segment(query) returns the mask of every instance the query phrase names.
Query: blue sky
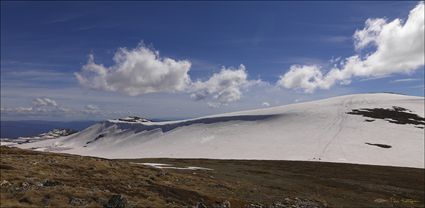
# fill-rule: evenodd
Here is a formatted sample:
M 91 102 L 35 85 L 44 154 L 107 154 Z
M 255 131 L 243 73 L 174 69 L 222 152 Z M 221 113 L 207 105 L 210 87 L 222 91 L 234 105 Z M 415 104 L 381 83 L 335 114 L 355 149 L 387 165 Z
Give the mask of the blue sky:
M 329 87 L 317 86 L 311 88 L 286 80 L 285 84 L 276 84 L 293 65 L 318 65 L 324 76 L 332 67 L 330 60 L 338 57 L 342 59 L 358 54 L 373 53 L 377 46 L 366 48 L 361 52 L 356 50 L 353 38 L 354 33 L 365 28 L 365 20 L 372 18 L 383 18 L 390 22 L 396 18 L 406 21 L 411 10 L 417 6 L 419 2 L 409 1 L 405 2 L 1 2 L 1 96 L 2 120 L 32 119 L 53 120 L 78 120 L 111 118 L 133 114 L 157 118 L 185 118 L 232 111 L 279 105 L 355 93 L 388 91 L 424 97 L 424 75 L 423 64 L 406 72 L 399 68 L 384 74 L 369 74 L 364 76 L 350 75 L 350 84 L 333 84 Z M 206 82 L 201 86 L 188 84 L 189 88 L 198 89 L 203 92 L 210 89 L 207 80 L 224 69 L 236 71 L 242 63 L 248 80 L 232 89 L 240 92 L 236 98 L 228 102 L 215 101 L 215 96 L 229 89 L 207 93 L 205 99 L 191 99 L 189 95 L 199 93 L 187 89 L 165 90 L 131 96 L 119 89 L 93 86 L 79 82 L 74 73 L 80 73 L 87 62 L 89 54 L 93 55 L 97 64 L 113 68 L 114 64 L 113 57 L 117 50 L 124 47 L 132 51 L 142 42 L 145 48 L 158 52 L 161 58 L 168 57 L 178 62 L 186 60 L 192 63 L 187 73 L 192 81 Z M 36 102 L 37 98 L 54 100 L 54 104 Z M 260 84 L 244 88 L 246 83 L 261 80 Z M 124 84 L 114 82 L 112 86 Z

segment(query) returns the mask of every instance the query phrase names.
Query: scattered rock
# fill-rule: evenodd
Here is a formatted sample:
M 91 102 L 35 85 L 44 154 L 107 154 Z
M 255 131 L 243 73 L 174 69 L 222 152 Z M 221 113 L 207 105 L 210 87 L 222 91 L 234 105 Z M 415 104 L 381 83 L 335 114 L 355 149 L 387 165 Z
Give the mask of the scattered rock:
M 213 208 L 231 208 L 231 206 L 230 202 L 226 200 L 227 201 L 220 202 L 213 205 Z
M 39 187 L 43 187 L 43 183 L 39 182 L 34 184 L 36 185 L 35 186 Z
M 166 176 L 167 174 L 167 172 L 161 169 L 159 169 L 159 171 L 156 175 L 157 177 Z
M 125 118 L 121 118 L 117 119 L 120 121 L 129 122 L 149 122 L 149 120 L 147 119 L 136 116 L 130 116 Z
M 260 204 L 250 204 L 245 207 L 247 208 L 263 208 L 264 206 Z
M 71 197 L 69 201 L 69 204 L 72 206 L 83 206 L 85 203 L 86 202 L 82 199 L 74 197 Z
M 53 164 L 57 164 L 57 161 L 54 159 L 50 159 L 49 158 L 48 163 Z
M 324 205 L 316 201 L 307 199 L 303 199 L 296 197 L 294 198 L 286 198 L 282 201 L 278 201 L 271 204 L 267 204 L 253 203 L 246 206 L 244 207 L 249 208 L 298 208 L 321 208 L 325 207 Z
M 5 180 L 3 180 L 0 184 L 0 186 L 8 186 L 12 185 L 9 181 Z
M 201 202 L 199 202 L 193 207 L 196 208 L 207 208 L 207 206 Z
M 22 190 L 26 190 L 29 189 L 30 185 L 30 184 L 26 182 L 22 182 L 21 184 L 21 188 Z
M 104 205 L 104 208 L 126 208 L 127 206 L 127 201 L 125 197 L 121 195 L 112 195 L 108 202 Z
M 393 109 L 398 112 L 407 112 L 405 111 L 409 112 L 413 112 L 412 111 L 402 107 L 394 106 L 393 105 Z
M 274 203 L 274 206 L 271 207 L 275 208 L 285 207 L 304 208 L 320 208 L 325 207 L 325 206 L 318 202 L 313 200 L 307 199 L 303 199 L 296 197 L 294 198 L 285 198 L 285 200 L 284 201 L 279 203 L 279 205 L 276 204 L 278 203 Z
M 46 180 L 41 184 L 46 187 L 53 186 L 61 185 L 61 183 L 56 181 L 50 180 Z

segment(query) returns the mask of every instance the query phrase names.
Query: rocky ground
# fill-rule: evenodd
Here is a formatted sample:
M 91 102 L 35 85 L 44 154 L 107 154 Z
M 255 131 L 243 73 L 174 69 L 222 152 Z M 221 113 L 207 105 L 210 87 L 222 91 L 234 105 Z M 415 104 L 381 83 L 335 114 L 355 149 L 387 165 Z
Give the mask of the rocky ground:
M 0 182 L 1 190 L 0 207 L 121 207 L 195 207 L 199 208 L 210 207 L 224 208 L 231 207 L 292 207 L 296 208 L 325 207 L 424 207 L 424 169 L 310 162 L 239 160 L 151 159 L 127 160 L 112 160 L 72 155 L 38 152 L 7 147 L 0 147 L 1 153 L 0 171 L 1 175 Z M 140 163 L 168 163 L 170 168 L 160 168 Z M 188 168 L 187 166 L 198 166 L 206 169 Z

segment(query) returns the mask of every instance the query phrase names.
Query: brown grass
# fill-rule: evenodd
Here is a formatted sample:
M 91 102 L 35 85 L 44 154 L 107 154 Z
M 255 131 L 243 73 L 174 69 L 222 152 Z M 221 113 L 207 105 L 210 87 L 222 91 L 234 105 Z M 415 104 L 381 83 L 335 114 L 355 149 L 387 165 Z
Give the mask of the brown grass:
M 270 205 L 274 203 L 297 198 L 301 201 L 310 201 L 318 206 L 341 207 L 424 207 L 424 169 L 405 168 L 374 166 L 309 162 L 237 160 L 163 159 L 114 160 L 63 154 L 47 153 L 4 147 L 0 147 L 1 153 L 0 168 L 1 178 L 0 207 L 70 207 L 74 205 L 88 207 L 102 207 L 113 194 L 122 194 L 127 200 L 129 205 L 135 207 L 190 207 L 200 202 L 210 207 L 228 200 L 232 207 L 245 207 L 251 204 Z M 210 170 L 184 170 L 158 169 L 132 163 L 133 162 L 152 162 L 172 164 L 179 167 L 190 166 L 199 166 L 214 169 Z

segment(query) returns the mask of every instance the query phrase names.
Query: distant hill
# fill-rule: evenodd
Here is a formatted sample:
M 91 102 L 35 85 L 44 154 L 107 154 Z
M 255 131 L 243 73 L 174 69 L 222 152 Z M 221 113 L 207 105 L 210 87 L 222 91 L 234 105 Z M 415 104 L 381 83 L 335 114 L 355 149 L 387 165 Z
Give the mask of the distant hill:
M 43 133 L 47 132 L 53 129 L 71 129 L 79 131 L 84 129 L 98 122 L 99 121 L 71 121 L 69 122 L 53 121 L 29 120 L 25 120 L 21 121 L 1 121 L 1 125 L 0 138 L 12 138 L 34 136 Z

